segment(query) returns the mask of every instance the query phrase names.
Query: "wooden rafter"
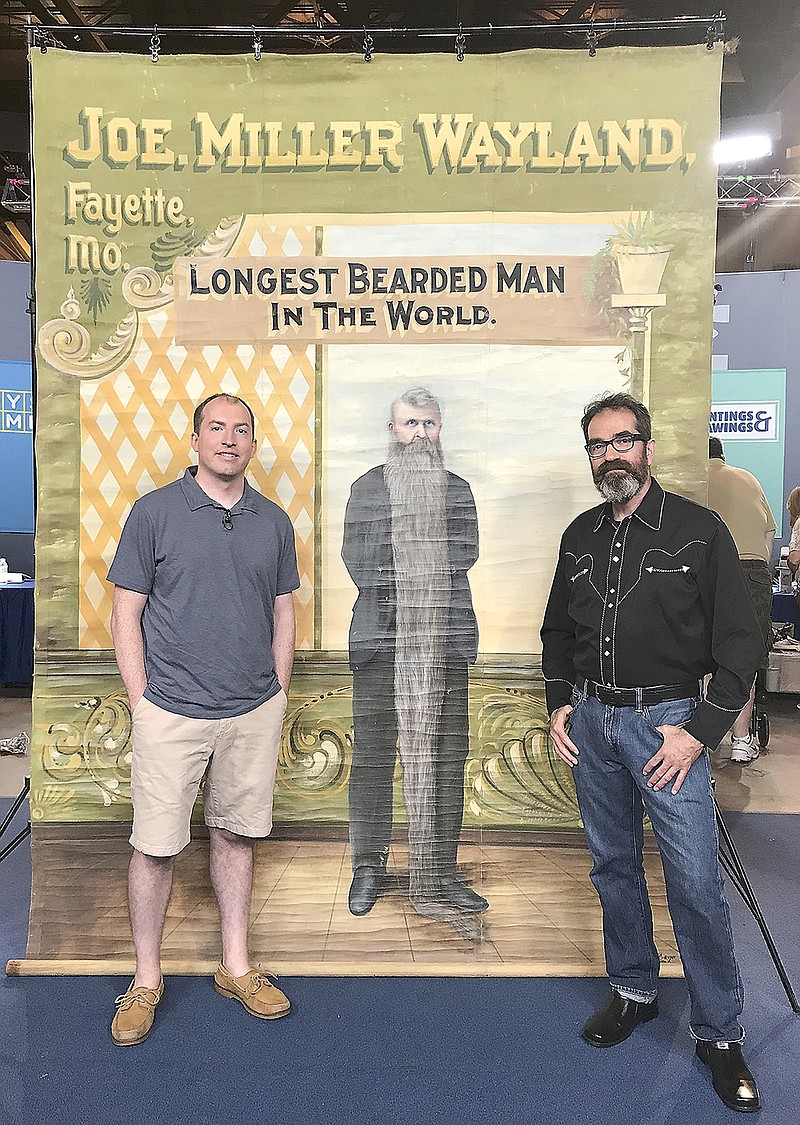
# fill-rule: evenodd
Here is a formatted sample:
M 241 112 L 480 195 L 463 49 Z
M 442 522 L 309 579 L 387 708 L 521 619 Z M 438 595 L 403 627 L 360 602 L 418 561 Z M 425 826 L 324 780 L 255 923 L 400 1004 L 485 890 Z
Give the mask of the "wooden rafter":
M 76 5 L 72 3 L 72 0 L 51 0 L 51 2 L 59 14 L 69 23 L 90 27 L 85 17 Z M 103 41 L 102 37 L 92 32 L 90 37 L 98 49 L 103 52 L 108 52 L 109 49 Z
M 295 0 L 282 0 L 267 12 L 264 21 L 265 25 L 278 26 L 284 18 L 288 16 L 296 6 Z
M 7 220 L 0 225 L 0 259 L 15 261 L 30 261 L 31 255 L 31 249 L 30 244 L 14 222 Z
M 558 18 L 557 22 L 562 23 L 576 22 L 582 18 L 588 11 L 596 6 L 595 0 L 577 0 L 577 2 L 571 4 L 567 11 Z

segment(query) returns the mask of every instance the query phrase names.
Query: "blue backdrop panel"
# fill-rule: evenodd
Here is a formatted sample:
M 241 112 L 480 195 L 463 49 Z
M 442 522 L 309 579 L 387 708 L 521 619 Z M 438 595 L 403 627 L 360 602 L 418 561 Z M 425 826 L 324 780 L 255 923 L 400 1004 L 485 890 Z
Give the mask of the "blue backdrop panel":
M 800 319 L 797 314 L 800 303 L 800 270 L 716 275 L 717 291 L 714 312 L 713 366 L 714 372 L 713 401 L 728 401 L 729 385 L 719 381 L 729 375 L 748 391 L 745 401 L 778 398 L 777 394 L 766 394 L 766 384 L 758 385 L 763 375 L 772 373 L 778 381 L 781 372 L 785 372 L 785 397 L 782 417 L 778 420 L 783 456 L 783 478 L 779 502 L 774 499 L 775 485 L 760 477 L 765 471 L 770 481 L 774 480 L 773 459 L 777 444 L 764 442 L 763 448 L 768 465 L 762 464 L 759 453 L 751 462 L 747 442 L 727 441 L 725 433 L 720 433 L 728 462 L 750 470 L 759 478 L 771 503 L 778 527 L 777 538 L 787 544 L 790 531 L 785 504 L 786 497 L 793 487 L 800 484 L 800 443 L 796 440 L 800 427 Z
M 33 476 L 33 421 L 31 383 L 31 365 L 27 362 L 0 360 L 0 482 L 0 532 L 34 532 Z

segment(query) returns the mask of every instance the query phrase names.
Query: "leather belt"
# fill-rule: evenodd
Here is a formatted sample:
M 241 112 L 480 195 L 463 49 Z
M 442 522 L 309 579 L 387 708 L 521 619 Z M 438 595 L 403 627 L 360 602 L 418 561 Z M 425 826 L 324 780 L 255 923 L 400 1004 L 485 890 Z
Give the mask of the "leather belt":
M 602 704 L 619 707 L 651 705 L 686 698 L 694 698 L 700 696 L 700 687 L 698 681 L 677 685 L 667 685 L 659 687 L 625 688 L 603 686 L 590 681 L 585 681 L 583 690 L 587 696 L 596 698 Z

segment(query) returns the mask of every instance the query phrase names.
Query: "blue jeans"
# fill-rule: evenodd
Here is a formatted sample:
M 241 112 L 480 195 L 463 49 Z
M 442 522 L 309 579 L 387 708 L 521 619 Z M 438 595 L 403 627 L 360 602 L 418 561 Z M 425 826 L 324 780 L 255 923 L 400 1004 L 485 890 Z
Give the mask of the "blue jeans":
M 653 938 L 652 914 L 643 869 L 643 812 L 647 810 L 661 854 L 669 908 L 691 998 L 690 1030 L 697 1040 L 740 1041 L 744 1035 L 739 1023 L 744 993 L 734 953 L 730 916 L 718 860 L 718 840 L 708 758 L 704 752 L 692 766 L 678 794 L 671 794 L 672 781 L 659 792 L 648 788 L 642 768 L 663 744 L 657 726 L 686 724 L 696 707 L 697 699 L 685 699 L 636 708 L 607 706 L 577 690 L 573 693 L 570 736 L 580 751 L 574 775 L 580 810 L 594 864 L 590 876 L 602 904 L 606 965 L 612 987 L 642 1000 L 655 996 L 660 962 Z

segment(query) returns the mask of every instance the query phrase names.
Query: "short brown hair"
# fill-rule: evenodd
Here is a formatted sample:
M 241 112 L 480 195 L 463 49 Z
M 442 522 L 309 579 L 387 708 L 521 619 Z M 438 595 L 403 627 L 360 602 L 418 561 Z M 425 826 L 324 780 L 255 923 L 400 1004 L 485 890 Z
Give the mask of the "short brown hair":
M 800 486 L 793 488 L 788 497 L 787 506 L 792 527 L 800 517 Z
M 255 421 L 253 411 L 247 402 L 235 395 L 223 392 L 219 392 L 209 396 L 205 399 L 196 407 L 193 417 L 193 433 L 198 434 L 202 421 L 204 408 L 211 402 L 221 398 L 231 402 L 238 403 L 244 406 L 247 410 L 250 417 L 252 436 L 255 437 Z

